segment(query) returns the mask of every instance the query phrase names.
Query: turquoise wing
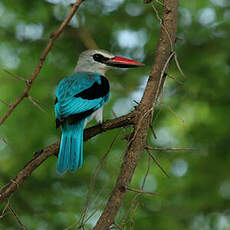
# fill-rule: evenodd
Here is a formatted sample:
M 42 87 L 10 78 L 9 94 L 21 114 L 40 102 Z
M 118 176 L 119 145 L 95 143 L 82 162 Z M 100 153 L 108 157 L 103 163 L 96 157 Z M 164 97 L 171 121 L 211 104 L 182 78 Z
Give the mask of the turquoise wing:
M 79 73 L 67 78 L 63 79 L 59 84 L 56 91 L 56 97 L 55 110 L 56 118 L 60 120 L 67 118 L 71 116 L 82 115 L 84 116 L 84 114 L 88 116 L 95 111 L 105 104 L 109 99 L 109 91 L 110 89 L 108 80 L 103 76 L 98 75 L 100 74 L 84 73 Z

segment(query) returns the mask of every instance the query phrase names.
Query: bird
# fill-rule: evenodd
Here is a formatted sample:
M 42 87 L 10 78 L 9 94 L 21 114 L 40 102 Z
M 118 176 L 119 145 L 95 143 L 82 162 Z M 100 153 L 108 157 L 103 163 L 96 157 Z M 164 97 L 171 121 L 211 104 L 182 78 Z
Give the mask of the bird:
M 130 68 L 143 66 L 144 64 L 133 60 L 114 55 L 107 51 L 99 49 L 97 50 L 86 50 L 79 55 L 78 61 L 73 73 L 70 77 L 64 78 L 60 81 L 56 89 L 55 109 L 56 123 L 58 129 L 61 125 L 62 131 L 61 140 L 59 149 L 57 167 L 56 169 L 58 173 L 63 174 L 68 170 L 73 172 L 82 167 L 83 163 L 83 132 L 88 122 L 95 118 L 98 123 L 102 125 L 103 119 L 103 107 L 105 103 L 107 103 L 110 97 L 110 85 L 108 80 L 105 76 L 106 71 L 112 68 Z

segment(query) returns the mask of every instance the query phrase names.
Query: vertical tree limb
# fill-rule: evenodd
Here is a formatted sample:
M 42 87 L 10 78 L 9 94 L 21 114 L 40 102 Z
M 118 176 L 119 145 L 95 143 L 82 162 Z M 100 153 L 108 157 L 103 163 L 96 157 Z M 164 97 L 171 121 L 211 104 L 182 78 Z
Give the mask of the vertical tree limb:
M 165 78 L 163 76 L 164 72 L 167 68 L 171 53 L 172 53 L 172 45 L 174 45 L 176 36 L 176 26 L 177 18 L 178 0 L 164 0 L 163 13 L 163 18 L 161 26 L 160 36 L 157 47 L 155 58 L 145 91 L 140 104 L 137 108 L 137 114 L 134 127 L 133 137 L 129 143 L 128 147 L 127 147 L 120 173 L 116 182 L 116 184 L 112 192 L 104 210 L 94 228 L 94 230 L 108 230 L 109 228 L 114 222 L 117 213 L 121 205 L 130 183 L 139 159 L 146 145 L 146 142 L 148 130 L 151 123 L 153 112 L 155 108 L 155 103 L 163 86 Z

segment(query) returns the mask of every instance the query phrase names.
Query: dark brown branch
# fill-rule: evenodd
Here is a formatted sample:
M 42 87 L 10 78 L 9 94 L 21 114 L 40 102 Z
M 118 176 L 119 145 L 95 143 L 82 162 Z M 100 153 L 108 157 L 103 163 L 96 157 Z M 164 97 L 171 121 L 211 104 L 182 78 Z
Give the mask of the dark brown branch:
M 130 141 L 124 157 L 124 160 L 117 181 L 104 210 L 93 230 L 108 230 L 109 228 L 114 222 L 115 217 L 121 205 L 127 190 L 125 188 L 129 187 L 131 180 L 139 159 L 146 145 L 146 140 L 149 127 L 155 107 L 156 101 L 163 86 L 164 80 L 163 76 L 168 67 L 167 62 L 169 62 L 176 36 L 176 25 L 178 2 L 177 0 L 164 0 L 163 15 L 163 19 L 161 25 L 161 30 L 154 63 L 145 91 L 140 104 L 137 108 L 137 118 L 134 127 L 133 137 Z
M 10 197 L 10 196 L 14 191 L 18 189 L 20 185 L 24 182 L 26 178 L 30 176 L 34 169 L 35 169 L 44 161 L 49 157 L 58 152 L 58 147 L 57 143 L 55 143 L 47 147 L 43 150 L 41 151 L 41 155 L 40 153 L 36 153 L 34 156 L 24 167 L 17 175 L 17 176 L 6 185 L 0 190 L 0 204 L 5 200 Z
M 31 174 L 34 170 L 48 158 L 53 155 L 57 155 L 59 148 L 59 144 L 60 143 L 56 142 L 39 151 L 35 153 L 33 157 L 16 176 L 15 178 L 2 188 L 0 190 L 0 204 L 5 200 L 9 198 L 19 187 Z M 133 111 L 133 112 L 115 119 L 106 121 L 102 125 L 98 125 L 93 127 L 87 128 L 84 133 L 84 139 L 85 141 L 95 136 L 100 133 L 113 129 L 121 127 L 125 127 L 134 124 L 135 119 L 136 115 L 136 111 Z
M 164 0 L 163 18 L 161 26 L 161 31 L 156 53 L 155 61 L 143 96 L 141 102 L 137 107 L 135 111 L 125 116 L 108 121 L 103 124 L 87 129 L 84 136 L 86 140 L 98 134 L 108 130 L 120 127 L 124 127 L 130 125 L 134 125 L 134 130 L 133 135 L 129 143 L 124 157 L 124 161 L 121 168 L 120 174 L 106 206 L 94 229 L 99 230 L 108 230 L 109 228 L 114 222 L 115 217 L 122 203 L 124 197 L 130 184 L 132 177 L 139 159 L 146 145 L 146 140 L 149 127 L 155 107 L 156 101 L 163 86 L 164 80 L 164 72 L 168 69 L 168 64 L 172 56 L 172 46 L 175 42 L 177 10 L 178 0 Z M 12 194 L 31 174 L 35 169 L 49 157 L 56 154 L 58 151 L 58 143 L 54 143 L 34 155 L 31 161 L 26 164 L 22 170 L 18 173 L 16 177 L 0 190 L 0 203 L 9 198 Z M 27 87 L 23 93 L 13 104 L 12 108 L 10 108 L 0 121 L 0 125 L 4 122 L 17 105 L 22 101 L 24 97 L 28 95 L 27 88 L 30 89 L 33 82 L 39 73 L 46 56 L 57 38 L 63 29 L 61 25 L 60 33 L 54 33 L 44 52 L 34 73 L 27 83 Z M 72 9 L 73 15 L 83 0 L 79 0 Z M 74 12 L 73 11 L 74 7 L 76 7 Z
M 62 23 L 56 32 L 52 33 L 51 39 L 44 50 L 39 60 L 38 64 L 35 69 L 32 75 L 26 82 L 27 83 L 25 88 L 22 94 L 12 103 L 7 111 L 2 117 L 0 120 L 0 126 L 5 121 L 14 110 L 17 106 L 19 104 L 20 104 L 23 99 L 28 96 L 28 95 L 33 83 L 37 77 L 40 72 L 44 62 L 48 54 L 53 46 L 55 42 L 58 38 L 66 26 L 72 18 L 75 13 L 78 9 L 81 4 L 84 0 L 76 0 L 76 2 L 73 6 L 69 14 Z

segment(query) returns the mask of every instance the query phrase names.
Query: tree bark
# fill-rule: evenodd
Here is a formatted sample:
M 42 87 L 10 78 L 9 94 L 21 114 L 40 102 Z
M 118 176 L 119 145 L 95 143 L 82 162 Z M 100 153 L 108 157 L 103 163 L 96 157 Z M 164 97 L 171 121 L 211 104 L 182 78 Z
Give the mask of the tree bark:
M 15 177 L 14 179 L 10 180 L 10 182 L 0 189 L 0 204 L 6 200 L 18 189 L 37 167 L 38 167 L 47 159 L 52 156 L 57 154 L 59 149 L 59 144 L 60 143 L 56 142 L 36 152 L 33 157 L 18 173 Z M 134 124 L 134 119 L 136 115 L 136 111 L 133 111 L 133 112 L 115 119 L 109 120 L 105 122 L 101 125 L 97 125 L 86 129 L 84 132 L 84 141 L 86 141 L 91 138 L 103 132 L 117 128 L 124 127 Z
M 164 0 L 163 13 L 163 19 L 161 25 L 160 37 L 158 43 L 155 58 L 145 91 L 140 104 L 136 110 L 137 113 L 135 121 L 133 135 L 126 150 L 123 163 L 117 181 L 104 210 L 94 228 L 94 230 L 108 230 L 109 228 L 114 222 L 117 213 L 122 203 L 124 197 L 130 184 L 133 175 L 139 159 L 146 145 L 146 140 L 149 127 L 155 107 L 156 101 L 162 88 L 165 79 L 164 74 L 168 66 L 169 61 L 173 56 L 173 46 L 175 42 L 176 34 L 176 27 L 178 3 L 178 0 Z

